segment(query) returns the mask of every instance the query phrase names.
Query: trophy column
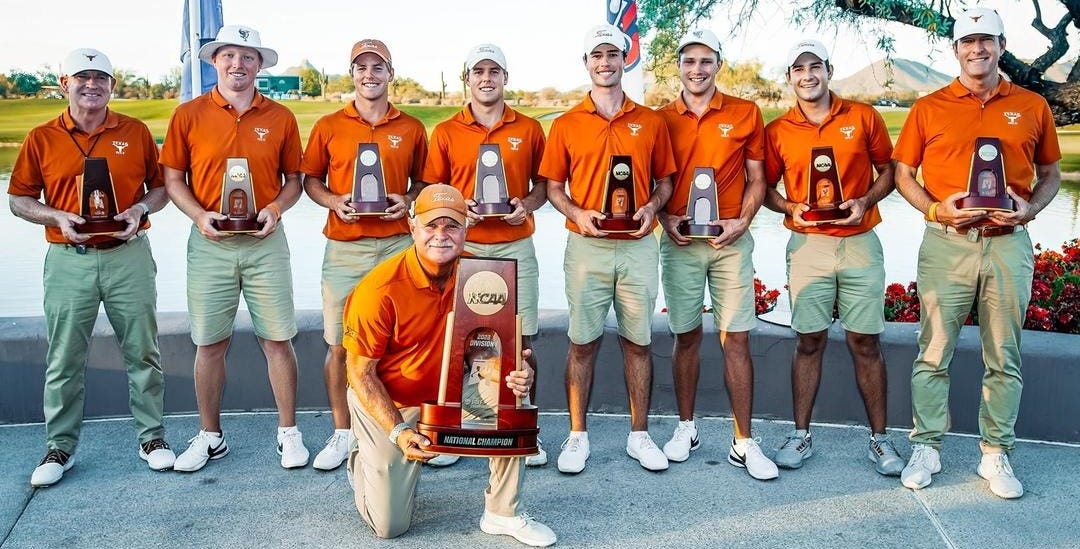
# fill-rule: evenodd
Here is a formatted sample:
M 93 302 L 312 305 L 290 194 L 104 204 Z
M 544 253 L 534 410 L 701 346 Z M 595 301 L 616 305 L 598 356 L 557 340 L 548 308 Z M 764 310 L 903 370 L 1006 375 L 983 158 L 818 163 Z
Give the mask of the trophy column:
M 720 226 L 709 225 L 710 221 L 718 220 L 717 190 L 712 168 L 696 167 L 691 182 L 686 213 L 692 219 L 679 223 L 679 233 L 689 238 L 710 239 L 718 236 L 723 232 Z
M 808 186 L 808 203 L 810 210 L 802 213 L 803 220 L 812 221 L 832 221 L 847 218 L 848 212 L 839 208 L 840 204 L 844 202 L 842 186 L 838 172 L 838 167 L 832 146 L 812 148 L 811 155 Z
M 609 167 L 607 181 L 605 188 L 603 210 L 604 218 L 596 222 L 597 228 L 608 233 L 628 233 L 638 231 L 641 226 L 639 221 L 632 219 L 637 209 L 634 185 L 635 180 L 633 170 L 632 157 L 628 155 L 612 155 Z
M 220 207 L 220 211 L 228 219 L 215 221 L 214 225 L 216 229 L 222 232 L 235 234 L 252 233 L 261 229 L 261 225 L 257 220 L 257 211 L 253 191 L 253 187 L 247 158 L 228 158 L 223 183 Z
M 106 159 L 98 157 L 86 157 L 84 161 L 84 171 L 78 182 L 80 195 L 80 216 L 85 219 L 85 223 L 73 226 L 76 232 L 86 235 L 106 235 L 121 232 L 126 229 L 127 223 L 113 219 L 118 214 L 115 193 Z
M 387 196 L 385 180 L 379 147 L 377 143 L 359 143 L 355 162 L 354 177 L 351 200 L 348 204 L 354 211 L 351 216 L 385 215 L 390 203 Z
M 477 204 L 472 209 L 477 214 L 484 217 L 501 217 L 512 213 L 514 209 L 509 203 L 510 199 L 500 147 L 496 144 L 485 143 L 480 145 L 477 162 L 474 192 L 474 200 Z
M 1008 195 L 1006 191 L 1003 157 L 1001 151 L 1000 139 L 993 137 L 977 137 L 969 175 L 968 196 L 957 200 L 956 205 L 958 209 L 967 210 L 1015 211 L 1014 201 Z

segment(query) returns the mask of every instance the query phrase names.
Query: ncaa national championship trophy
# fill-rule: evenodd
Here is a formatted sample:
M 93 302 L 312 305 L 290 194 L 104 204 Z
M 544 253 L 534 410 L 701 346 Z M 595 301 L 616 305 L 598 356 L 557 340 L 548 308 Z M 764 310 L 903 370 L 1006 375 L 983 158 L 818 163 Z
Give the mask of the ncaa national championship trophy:
M 385 180 L 378 143 L 359 143 L 355 160 L 354 177 L 351 199 L 348 205 L 354 210 L 349 216 L 359 216 L 384 215 L 390 204 L 386 194 Z
M 848 210 L 843 210 L 839 207 L 844 201 L 843 193 L 836 160 L 832 146 L 814 147 L 811 152 L 811 164 L 809 172 L 808 203 L 810 209 L 802 214 L 803 219 L 810 221 L 832 221 L 847 218 L 849 214 Z
M 84 218 L 85 223 L 73 226 L 76 232 L 86 235 L 106 235 L 121 232 L 128 226 L 125 222 L 115 220 L 114 216 L 118 215 L 114 189 L 106 158 L 88 157 L 84 160 L 84 172 L 78 179 L 78 184 L 80 196 L 80 216 Z
M 691 182 L 686 212 L 690 219 L 681 222 L 678 227 L 679 233 L 689 238 L 710 239 L 719 236 L 722 232 L 722 227 L 708 224 L 709 222 L 718 220 L 717 189 L 712 168 L 702 167 L 696 167 Z
M 254 198 L 252 181 L 247 158 L 228 158 L 225 173 L 223 177 L 223 185 L 220 206 L 220 211 L 227 219 L 214 221 L 213 224 L 217 230 L 226 233 L 250 233 L 260 231 L 261 225 L 257 220 L 257 210 Z
M 491 143 L 480 144 L 477 161 L 474 197 L 476 205 L 471 209 L 477 214 L 483 217 L 503 217 L 513 212 L 514 207 L 509 204 L 510 200 L 503 161 L 499 145 Z
M 957 209 L 966 210 L 1013 211 L 1015 207 L 1013 200 L 1009 197 L 1006 191 L 1003 157 L 1000 139 L 993 137 L 978 137 L 976 140 L 969 175 L 968 195 L 956 201 Z

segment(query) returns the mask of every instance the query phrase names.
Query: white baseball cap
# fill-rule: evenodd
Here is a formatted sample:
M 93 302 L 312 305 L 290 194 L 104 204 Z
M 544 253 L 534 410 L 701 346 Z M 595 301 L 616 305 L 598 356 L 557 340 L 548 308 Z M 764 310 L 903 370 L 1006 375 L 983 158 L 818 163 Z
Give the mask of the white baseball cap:
M 996 10 L 987 8 L 975 7 L 962 12 L 954 21 L 952 38 L 954 42 L 972 34 L 984 34 L 994 36 L 1004 36 L 1004 24 Z
M 242 25 L 226 25 L 220 29 L 215 40 L 202 46 L 199 51 L 199 58 L 211 64 L 214 55 L 219 48 L 226 46 L 238 46 L 256 49 L 261 55 L 263 62 L 261 68 L 265 69 L 277 65 L 278 57 L 277 51 L 262 46 L 259 32 L 250 27 Z
M 110 61 L 105 54 L 95 49 L 87 48 L 80 48 L 71 51 L 63 61 L 62 70 L 65 75 L 71 76 L 83 71 L 94 70 L 102 72 L 113 78 L 113 68 Z
M 679 54 L 687 45 L 697 44 L 704 45 L 717 53 L 718 57 L 721 56 L 721 46 L 718 37 L 711 31 L 707 29 L 692 29 L 685 34 L 680 40 L 675 51 Z
M 481 61 L 485 60 L 489 60 L 494 62 L 506 72 L 508 69 L 506 59 L 501 49 L 494 44 L 484 43 L 473 47 L 468 54 L 465 66 L 466 71 L 471 71 L 474 66 Z
M 827 49 L 820 41 L 812 39 L 802 39 L 789 50 L 787 57 L 787 67 L 793 66 L 798 57 L 804 53 L 810 53 L 818 57 L 821 61 L 826 62 L 830 59 Z
M 588 30 L 585 36 L 584 43 L 584 55 L 588 55 L 598 46 L 602 44 L 609 44 L 614 46 L 623 52 L 627 52 L 629 45 L 629 38 L 616 27 L 609 24 L 603 24 L 592 27 Z

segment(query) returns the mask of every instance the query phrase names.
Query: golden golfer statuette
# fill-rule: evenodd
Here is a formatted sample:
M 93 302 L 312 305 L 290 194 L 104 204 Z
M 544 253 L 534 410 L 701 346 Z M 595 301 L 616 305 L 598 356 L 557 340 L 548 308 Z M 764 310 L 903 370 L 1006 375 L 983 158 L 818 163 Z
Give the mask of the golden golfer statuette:
M 459 260 L 455 290 L 455 305 L 447 320 L 438 402 L 422 402 L 417 430 L 432 442 L 425 451 L 455 455 L 497 457 L 534 455 L 538 453 L 537 406 L 526 405 L 506 386 L 505 379 L 510 372 L 524 367 L 521 352 L 522 324 L 516 308 L 517 260 L 473 257 L 464 257 Z
M 612 155 L 610 161 L 602 211 L 604 218 L 595 222 L 599 230 L 609 233 L 628 233 L 638 231 L 641 227 L 641 222 L 632 218 L 637 210 L 634 186 L 634 178 L 631 155 Z
M 127 227 L 127 223 L 113 219 L 118 214 L 114 188 L 106 158 L 88 157 L 84 161 L 84 172 L 78 179 L 78 184 L 80 195 L 80 216 L 84 218 L 85 223 L 73 226 L 75 231 L 84 235 L 107 235 L 124 231 Z
M 696 167 L 691 182 L 686 212 L 690 219 L 681 222 L 678 227 L 679 233 L 689 238 L 710 239 L 719 236 L 722 232 L 722 228 L 714 225 L 709 225 L 709 221 L 718 221 L 717 189 L 712 168 Z
M 385 180 L 378 143 L 359 143 L 355 162 L 354 177 L 351 200 L 347 205 L 354 210 L 349 216 L 382 216 L 390 206 L 386 191 Z
M 968 196 L 957 200 L 956 207 L 961 210 L 1015 211 L 1014 201 L 1006 192 L 1004 165 L 1000 140 L 995 137 L 977 137 L 974 148 L 969 177 Z
M 476 204 L 472 209 L 477 214 L 483 217 L 503 217 L 513 212 L 514 208 L 509 202 L 510 198 L 507 185 L 505 171 L 500 148 L 498 144 L 485 143 L 480 145 L 477 161 L 474 197 Z
M 257 232 L 262 228 L 262 224 L 257 221 L 257 210 L 254 198 L 252 182 L 247 159 L 243 158 L 228 158 L 225 173 L 223 177 L 223 185 L 221 198 L 220 211 L 227 219 L 214 221 L 213 226 L 221 232 L 236 234 Z
M 808 204 L 811 209 L 802 213 L 802 218 L 807 221 L 832 221 L 847 218 L 850 212 L 838 208 L 844 201 L 843 193 L 836 160 L 832 147 L 814 147 L 811 152 L 811 164 L 809 172 L 809 179 Z

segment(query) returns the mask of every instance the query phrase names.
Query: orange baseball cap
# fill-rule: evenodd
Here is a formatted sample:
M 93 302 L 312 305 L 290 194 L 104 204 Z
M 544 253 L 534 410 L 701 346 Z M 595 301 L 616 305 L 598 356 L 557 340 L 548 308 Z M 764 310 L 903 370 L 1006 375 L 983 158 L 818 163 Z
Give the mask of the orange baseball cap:
M 377 55 L 385 61 L 388 67 L 392 67 L 392 60 L 391 55 L 387 47 L 382 41 L 375 39 L 363 39 L 355 43 L 352 48 L 349 63 L 353 63 L 360 54 L 367 53 L 373 53 Z
M 425 225 L 441 217 L 448 217 L 462 225 L 466 225 L 466 215 L 467 207 L 461 192 L 449 185 L 441 184 L 433 184 L 427 186 L 421 191 L 414 204 L 414 217 L 420 224 Z

